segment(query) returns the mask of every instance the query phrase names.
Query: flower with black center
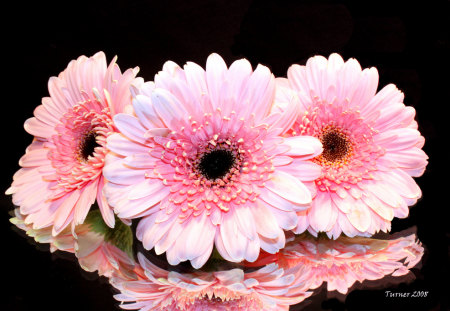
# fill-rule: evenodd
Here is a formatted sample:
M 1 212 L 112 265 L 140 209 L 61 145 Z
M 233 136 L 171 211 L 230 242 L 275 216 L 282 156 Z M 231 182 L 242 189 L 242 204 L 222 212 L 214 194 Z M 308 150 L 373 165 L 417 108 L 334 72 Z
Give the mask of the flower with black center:
M 102 174 L 106 152 L 106 138 L 116 130 L 111 117 L 123 111 L 126 106 L 131 104 L 130 84 L 135 79 L 138 69 L 130 69 L 122 74 L 114 59 L 108 67 L 103 51 L 89 58 L 82 56 L 70 62 L 67 68 L 57 77 L 50 78 L 48 85 L 50 96 L 43 98 L 42 104 L 35 109 L 34 116 L 26 121 L 24 126 L 28 133 L 34 135 L 34 139 L 19 163 L 22 168 L 14 175 L 12 184 L 6 193 L 12 194 L 13 203 L 18 206 L 26 224 L 32 224 L 34 229 L 51 228 L 53 235 L 57 235 L 71 224 L 72 232 L 76 225 L 83 223 L 92 205 L 96 200 L 106 224 L 114 226 L 114 214 L 102 192 L 105 181 Z
M 154 249 L 157 254 L 166 253 L 168 261 L 172 266 L 188 259 L 195 268 L 201 267 L 208 259 L 215 245 L 222 257 L 230 261 L 255 260 L 261 248 L 273 254 L 285 245 L 285 231 L 297 227 L 297 212 L 308 208 L 313 198 L 308 187 L 320 174 L 320 167 L 310 161 L 321 153 L 322 147 L 318 139 L 308 136 L 282 137 L 296 119 L 299 105 L 295 96 L 287 100 L 288 109 L 282 113 L 271 113 L 275 94 L 275 79 L 267 67 L 259 65 L 254 72 L 248 60 L 238 60 L 228 68 L 220 56 L 213 54 L 207 60 L 206 70 L 193 63 L 187 63 L 183 69 L 172 62 L 167 62 L 152 82 L 137 84 L 133 101 L 134 115 L 122 114 L 114 116 L 114 122 L 121 133 L 109 136 L 107 146 L 112 152 L 107 158 L 104 174 L 109 181 L 105 188 L 106 196 L 120 218 L 141 218 L 136 235 L 146 249 Z

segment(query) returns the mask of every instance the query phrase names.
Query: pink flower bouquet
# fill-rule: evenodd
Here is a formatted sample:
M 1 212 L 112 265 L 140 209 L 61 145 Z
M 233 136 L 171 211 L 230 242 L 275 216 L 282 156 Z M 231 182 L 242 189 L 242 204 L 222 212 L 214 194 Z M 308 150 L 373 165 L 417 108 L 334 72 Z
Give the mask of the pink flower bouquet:
M 414 235 L 392 239 L 371 237 L 380 231 L 389 232 L 394 217 L 405 218 L 422 193 L 413 178 L 423 175 L 428 159 L 422 148 L 425 140 L 418 130 L 414 108 L 403 105 L 403 94 L 392 83 L 378 91 L 378 74 L 376 68 L 362 69 L 355 59 L 345 61 L 338 55 L 311 57 L 304 66 L 292 65 L 287 71 L 287 78 L 276 78 L 267 66 L 259 65 L 255 68 L 244 58 L 228 65 L 217 53 L 208 57 L 205 68 L 189 61 L 182 67 L 169 60 L 150 82 L 138 76 L 138 68 L 120 71 L 115 59 L 108 65 L 104 54 L 100 52 L 91 57 L 82 56 L 70 62 L 65 71 L 48 81 L 49 97 L 45 97 L 25 124 L 26 131 L 34 136 L 7 191 L 17 208 L 11 222 L 40 243 L 49 243 L 50 250 L 74 253 L 83 269 L 105 276 L 120 293 L 115 296 L 124 310 L 283 310 L 306 299 L 324 282 L 328 290 L 346 293 L 354 283 L 407 274 L 421 259 L 424 250 Z M 150 261 L 156 257 L 159 265 Z

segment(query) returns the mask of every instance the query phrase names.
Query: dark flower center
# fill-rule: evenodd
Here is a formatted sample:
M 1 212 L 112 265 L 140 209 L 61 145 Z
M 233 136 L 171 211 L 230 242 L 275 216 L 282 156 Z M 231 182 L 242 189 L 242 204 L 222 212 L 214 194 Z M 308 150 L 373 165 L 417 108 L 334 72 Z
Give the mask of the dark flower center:
M 81 160 L 86 161 L 88 160 L 88 157 L 93 155 L 95 148 L 101 146 L 97 143 L 96 139 L 97 135 L 94 131 L 89 131 L 84 137 L 81 141 L 79 149 L 79 155 L 81 159 Z
M 225 177 L 231 169 L 235 163 L 235 158 L 232 152 L 228 150 L 214 150 L 210 152 L 205 154 L 201 157 L 200 162 L 198 168 L 202 175 L 206 177 L 207 179 L 212 180 Z
M 322 157 L 328 161 L 333 162 L 340 160 L 346 156 L 350 152 L 351 148 L 348 138 L 344 134 L 339 131 L 335 130 L 330 130 L 321 137 L 321 141 L 323 145 L 324 151 L 323 149 Z

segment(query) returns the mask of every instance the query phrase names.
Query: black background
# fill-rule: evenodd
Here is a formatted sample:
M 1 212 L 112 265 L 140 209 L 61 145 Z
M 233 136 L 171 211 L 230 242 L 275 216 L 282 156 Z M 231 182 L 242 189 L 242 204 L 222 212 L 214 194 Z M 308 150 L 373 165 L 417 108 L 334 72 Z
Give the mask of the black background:
M 293 63 L 304 64 L 307 58 L 317 54 L 326 56 L 337 51 L 345 58 L 354 57 L 365 67 L 376 66 L 380 74 L 380 87 L 393 82 L 405 93 L 405 104 L 415 107 L 420 130 L 426 139 L 425 150 L 431 159 L 426 172 L 417 182 L 423 191 L 423 198 L 410 211 L 410 218 L 393 220 L 392 232 L 397 232 L 416 225 L 418 236 L 426 248 L 422 269 L 413 269 L 417 279 L 409 284 L 391 285 L 385 288 L 397 292 L 429 291 L 428 298 L 386 298 L 384 289 L 355 290 L 342 300 L 328 296 L 324 290 L 295 310 L 445 310 L 448 305 L 449 283 L 448 166 L 448 120 L 446 114 L 449 103 L 449 5 L 447 1 L 294 1 L 165 1 L 86 1 L 26 2 L 16 1 L 7 9 L 2 7 L 2 50 L 7 53 L 2 59 L 2 156 L 1 193 L 7 189 L 18 166 L 18 161 L 33 138 L 23 130 L 23 122 L 30 117 L 43 96 L 48 96 L 47 80 L 66 68 L 69 61 L 81 55 L 90 56 L 101 50 L 105 52 L 109 62 L 116 54 L 121 70 L 139 65 L 141 77 L 149 81 L 168 59 L 181 64 L 191 60 L 204 66 L 208 55 L 214 51 L 222 55 L 228 64 L 244 56 L 254 65 L 261 63 L 269 67 L 276 76 L 285 76 L 287 68 Z M 118 303 L 112 297 L 114 292 L 105 279 L 81 270 L 71 255 L 50 254 L 46 246 L 36 246 L 12 227 L 8 220 L 13 205 L 9 196 L 1 195 L 2 277 L 3 284 L 1 310 L 117 310 Z

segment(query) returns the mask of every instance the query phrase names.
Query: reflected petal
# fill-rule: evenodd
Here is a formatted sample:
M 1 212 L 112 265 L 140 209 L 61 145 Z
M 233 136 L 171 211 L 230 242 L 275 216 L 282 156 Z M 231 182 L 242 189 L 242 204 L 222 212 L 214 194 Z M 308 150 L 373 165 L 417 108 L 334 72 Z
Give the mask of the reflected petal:
M 360 237 L 351 238 L 342 236 L 336 240 L 321 237 L 317 238 L 304 234 L 287 243 L 285 248 L 276 254 L 262 254 L 256 262 L 246 265 L 257 266 L 274 262 L 285 268 L 291 268 L 299 266 L 306 268 L 301 272 L 307 274 L 305 290 L 317 288 L 326 282 L 328 291 L 336 291 L 345 295 L 356 282 L 362 282 L 366 280 L 379 280 L 389 276 L 397 277 L 410 273 L 410 269 L 416 266 L 420 261 L 424 253 L 424 249 L 415 234 L 411 234 L 395 238 L 391 235 L 389 239 L 380 239 Z
M 208 272 L 197 270 L 191 273 L 181 273 L 163 270 L 146 259 L 144 255 L 139 254 L 138 259 L 143 273 L 138 273 L 139 277 L 132 281 L 118 276 L 110 279 L 111 284 L 122 293 L 114 296 L 123 303 L 121 307 L 128 310 L 247 310 L 288 310 L 289 306 L 299 303 L 312 294 L 303 290 L 305 281 L 300 272 L 301 268 L 297 267 L 283 269 L 274 263 L 268 265 L 253 272 L 247 272 L 242 268 L 237 268 Z

